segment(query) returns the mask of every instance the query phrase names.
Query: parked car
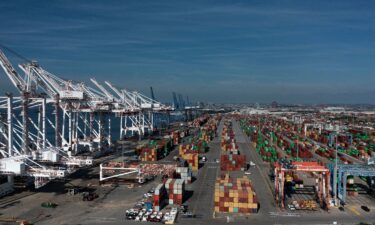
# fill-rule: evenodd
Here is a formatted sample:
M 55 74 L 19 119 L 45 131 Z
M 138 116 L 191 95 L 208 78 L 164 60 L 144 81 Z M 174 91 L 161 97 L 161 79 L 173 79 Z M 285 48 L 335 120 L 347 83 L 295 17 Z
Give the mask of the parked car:
M 126 219 L 131 220 L 135 220 L 135 219 L 138 215 L 140 211 L 137 209 L 131 208 L 133 209 L 126 210 L 125 215 Z
M 148 220 L 148 216 L 146 215 L 144 215 L 141 220 L 143 222 L 147 222 Z

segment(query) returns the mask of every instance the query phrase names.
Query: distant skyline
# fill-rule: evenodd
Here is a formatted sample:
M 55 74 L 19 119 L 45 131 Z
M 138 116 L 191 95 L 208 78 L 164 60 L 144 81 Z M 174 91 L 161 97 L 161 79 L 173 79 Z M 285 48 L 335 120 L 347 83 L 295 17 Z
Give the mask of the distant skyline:
M 176 1 L 97 1 L 75 1 L 71 0 L 41 1 L 14 0 L 16 1 L 0 1 L 0 44 L 7 46 L 29 59 L 35 59 L 48 71 L 63 78 L 89 83 L 89 78 L 94 77 L 99 81 L 108 80 L 119 86 L 138 90 L 150 96 L 149 86 L 153 87 L 157 99 L 166 102 L 172 102 L 172 91 L 188 96 L 191 101 L 249 103 L 253 102 L 306 103 L 375 103 L 375 1 L 222 1 L 218 0 Z M 0 95 L 14 90 L 2 69 L 0 75 Z M 4 51 L 14 65 L 21 61 Z

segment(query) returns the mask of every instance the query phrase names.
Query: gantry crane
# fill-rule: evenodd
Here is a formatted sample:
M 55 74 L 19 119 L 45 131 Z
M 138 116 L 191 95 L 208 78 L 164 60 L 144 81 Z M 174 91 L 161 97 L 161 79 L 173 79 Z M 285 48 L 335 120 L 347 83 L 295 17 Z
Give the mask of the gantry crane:
M 136 91 L 130 91 L 124 88 L 115 88 L 109 81 L 105 82 L 106 87 L 95 80 L 91 78 L 94 88 L 82 82 L 77 82 L 63 79 L 47 71 L 36 62 L 28 60 L 19 66 L 23 73 L 22 77 L 12 65 L 4 53 L 0 49 L 0 64 L 8 78 L 17 89 L 21 96 L 16 98 L 12 96 L 0 97 L 0 110 L 6 110 L 6 119 L 0 117 L 0 174 L 9 175 L 10 179 L 14 176 L 32 176 L 36 178 L 36 186 L 40 187 L 52 179 L 65 176 L 71 172 L 71 168 L 92 164 L 92 157 L 80 157 L 75 155 L 87 147 L 91 151 L 100 151 L 110 149 L 111 143 L 111 118 L 113 114 L 120 115 L 122 124 L 120 130 L 121 136 L 125 136 L 127 131 L 138 132 L 139 136 L 153 130 L 153 112 L 171 111 L 170 107 L 163 105 L 159 102 Z M 47 131 L 51 127 L 54 131 L 54 143 L 47 136 Z M 46 112 L 51 104 L 54 109 L 54 116 Z M 63 164 L 69 169 L 60 169 L 53 166 Z M 108 119 L 105 124 L 104 118 Z

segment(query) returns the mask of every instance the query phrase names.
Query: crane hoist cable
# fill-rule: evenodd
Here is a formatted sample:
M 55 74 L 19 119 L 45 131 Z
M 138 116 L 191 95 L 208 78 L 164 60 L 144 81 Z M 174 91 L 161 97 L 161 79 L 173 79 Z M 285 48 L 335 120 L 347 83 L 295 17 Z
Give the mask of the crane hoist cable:
M 14 50 L 0 43 L 0 48 L 1 48 L 11 53 L 18 58 L 30 63 L 32 63 L 32 60 L 29 59 L 20 54 Z

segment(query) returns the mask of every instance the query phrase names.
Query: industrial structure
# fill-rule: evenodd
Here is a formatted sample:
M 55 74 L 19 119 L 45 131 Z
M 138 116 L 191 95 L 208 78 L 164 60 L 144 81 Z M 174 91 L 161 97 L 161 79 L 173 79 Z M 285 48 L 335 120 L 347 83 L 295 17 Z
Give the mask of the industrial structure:
M 337 167 L 337 192 L 338 196 L 336 196 L 340 199 L 341 203 L 346 203 L 347 194 L 347 190 L 348 176 L 365 177 L 367 178 L 367 184 L 368 184 L 370 188 L 375 186 L 375 165 L 355 164 L 352 165 L 348 164 L 338 164 Z M 335 169 L 335 165 L 333 164 L 329 164 L 329 166 L 331 173 L 331 180 L 333 180 L 333 177 Z M 330 187 L 334 187 L 333 182 Z
M 285 208 L 285 187 L 284 189 L 286 173 L 305 172 L 311 172 L 315 173 L 316 177 L 316 187 L 315 185 L 316 196 L 322 208 L 329 208 L 330 195 L 329 191 L 330 179 L 330 173 L 328 168 L 318 163 L 314 162 L 295 162 L 282 161 L 275 163 L 275 198 L 276 202 L 281 208 Z
M 4 97 L 0 97 L 0 174 L 8 177 L 7 182 L 1 186 L 5 188 L 0 193 L 7 193 L 12 191 L 13 176 L 30 176 L 35 178 L 35 187 L 39 188 L 55 178 L 62 178 L 73 172 L 75 168 L 92 164 L 94 157 L 99 156 L 111 151 L 112 139 L 111 118 L 120 118 L 120 138 L 130 135 L 137 134 L 141 137 L 154 129 L 153 117 L 155 112 L 164 113 L 172 110 L 172 107 L 164 105 L 138 92 L 116 87 L 107 81 L 103 84 L 92 78 L 93 87 L 81 82 L 76 82 L 62 79 L 41 67 L 37 62 L 28 60 L 23 64 L 19 64 L 22 75 L 15 69 L 4 53 L 0 49 L 0 64 L 7 76 L 18 91 L 20 96 L 14 96 L 10 94 Z M 78 156 L 82 152 L 91 152 L 90 156 Z

